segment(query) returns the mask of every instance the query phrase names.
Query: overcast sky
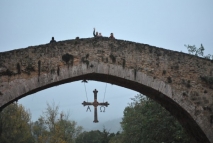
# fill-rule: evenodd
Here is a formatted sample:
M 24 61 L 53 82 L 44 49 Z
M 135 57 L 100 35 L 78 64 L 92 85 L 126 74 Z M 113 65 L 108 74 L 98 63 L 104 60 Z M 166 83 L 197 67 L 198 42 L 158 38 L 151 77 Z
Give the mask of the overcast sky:
M 93 0 L 88 1 L 84 0 L 72 1 L 74 0 L 38 0 L 34 1 L 26 0 L 13 1 L 5 0 L 0 0 L 0 52 L 48 43 L 54 35 L 56 41 L 61 41 L 75 38 L 76 37 L 85 38 L 92 37 L 92 32 L 94 27 L 105 36 L 109 36 L 112 31 L 117 39 L 121 39 L 155 46 L 176 51 L 188 52 L 184 44 L 196 45 L 198 48 L 202 42 L 205 49 L 204 55 L 213 54 L 213 0 L 207 0 L 203 1 L 199 0 L 189 0 L 185 1 L 175 0 L 136 0 L 132 1 L 124 0 L 109 0 L 107 1 Z M 58 104 L 60 109 L 66 112 L 69 111 L 71 119 L 75 120 L 78 122 L 88 120 L 88 124 L 92 124 L 93 118 L 93 112 L 86 112 L 86 108 L 80 104 L 86 99 L 86 93 L 84 88 L 84 84 L 79 81 L 55 87 L 32 94 L 18 101 L 31 111 L 33 120 L 37 120 L 46 106 L 46 102 Z M 93 102 L 93 90 L 98 89 L 98 100 L 103 101 L 104 97 L 105 87 L 106 87 L 105 101 L 108 101 L 110 104 L 105 113 L 98 113 L 100 122 L 116 118 L 122 117 L 124 108 L 126 107 L 128 102 L 131 102 L 130 98 L 136 96 L 137 92 L 114 85 L 92 81 L 86 84 L 88 100 Z

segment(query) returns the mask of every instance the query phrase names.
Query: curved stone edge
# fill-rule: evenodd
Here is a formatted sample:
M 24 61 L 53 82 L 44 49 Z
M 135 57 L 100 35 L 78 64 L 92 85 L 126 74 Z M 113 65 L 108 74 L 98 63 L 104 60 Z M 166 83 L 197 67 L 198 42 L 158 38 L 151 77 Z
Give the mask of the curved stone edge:
M 87 74 L 94 73 L 110 75 L 122 78 L 133 81 L 154 89 L 158 91 L 172 99 L 189 113 L 191 116 L 197 123 L 201 128 L 211 142 L 213 142 L 213 139 L 212 134 L 213 134 L 212 130 L 208 124 L 208 119 L 202 114 L 199 115 L 195 117 L 193 115 L 195 111 L 195 106 L 189 101 L 182 102 L 181 99 L 182 99 L 181 94 L 176 91 L 168 84 L 163 81 L 161 81 L 152 77 L 146 75 L 146 74 L 139 72 L 138 71 L 136 75 L 135 76 L 134 69 L 125 69 L 121 66 L 117 65 L 99 63 L 92 61 L 91 60 L 91 64 L 93 64 L 93 68 L 89 68 L 84 64 L 80 64 L 76 66 L 70 67 L 69 68 L 65 66 L 60 69 L 60 75 L 47 73 L 43 74 L 39 77 L 35 77 L 27 80 L 23 79 L 16 79 L 8 83 L 4 83 L 11 87 L 10 89 L 6 90 L 4 90 L 3 94 L 4 95 L 0 97 L 0 106 L 2 106 L 10 101 L 20 97 L 21 96 L 26 93 L 37 88 L 56 82 L 70 78 L 79 76 Z

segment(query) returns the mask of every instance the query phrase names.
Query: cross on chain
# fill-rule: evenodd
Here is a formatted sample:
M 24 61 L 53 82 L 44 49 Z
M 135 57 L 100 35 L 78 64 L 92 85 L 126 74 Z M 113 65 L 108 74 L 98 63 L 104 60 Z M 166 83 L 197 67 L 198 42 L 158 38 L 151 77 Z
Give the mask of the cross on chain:
M 108 107 L 107 106 L 110 104 L 108 102 L 104 102 L 100 103 L 97 101 L 97 95 L 98 91 L 96 89 L 93 91 L 94 95 L 94 102 L 85 102 L 85 101 L 82 103 L 84 106 L 89 105 L 93 105 L 94 107 L 94 121 L 92 122 L 96 123 L 100 121 L 98 121 L 97 112 L 97 106 L 99 105 Z M 88 107 L 89 109 L 89 106 Z

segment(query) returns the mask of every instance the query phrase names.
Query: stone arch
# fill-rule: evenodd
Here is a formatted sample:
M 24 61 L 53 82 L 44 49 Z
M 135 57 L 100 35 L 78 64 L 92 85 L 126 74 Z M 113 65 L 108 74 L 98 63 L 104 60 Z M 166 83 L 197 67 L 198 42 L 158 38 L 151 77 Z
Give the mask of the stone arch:
M 212 132 L 213 134 L 212 123 L 212 113 L 211 109 L 212 101 L 212 92 L 211 85 L 204 82 L 199 76 L 208 75 L 212 65 L 211 61 L 182 53 L 162 49 L 147 45 L 118 40 L 109 40 L 108 38 L 96 39 L 80 39 L 64 41 L 17 50 L 8 52 L 0 53 L 0 105 L 1 109 L 10 103 L 18 99 L 38 91 L 54 86 L 65 83 L 83 79 L 93 80 L 111 83 L 137 91 L 155 100 L 167 109 L 171 114 L 175 116 L 187 131 L 194 137 L 197 142 L 213 142 Z M 193 66 L 188 65 L 193 63 Z

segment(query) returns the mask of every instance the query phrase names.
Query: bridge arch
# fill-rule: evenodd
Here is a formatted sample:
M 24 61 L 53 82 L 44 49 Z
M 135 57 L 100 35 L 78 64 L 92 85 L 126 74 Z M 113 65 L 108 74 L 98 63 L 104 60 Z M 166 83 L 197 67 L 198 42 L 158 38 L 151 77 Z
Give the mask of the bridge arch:
M 213 127 L 212 123 L 213 117 L 213 92 L 211 83 L 205 81 L 213 75 L 212 61 L 190 55 L 142 44 L 119 40 L 113 40 L 106 38 L 101 38 L 97 39 L 91 38 L 87 39 L 79 39 L 63 41 L 41 45 L 0 53 L 0 108 L 2 109 L 9 104 L 14 101 L 28 95 L 41 90 L 58 85 L 79 80 L 86 79 L 100 81 L 114 84 L 137 91 L 155 100 L 167 109 L 172 115 L 176 117 L 186 130 L 195 138 L 197 142 L 213 142 Z

